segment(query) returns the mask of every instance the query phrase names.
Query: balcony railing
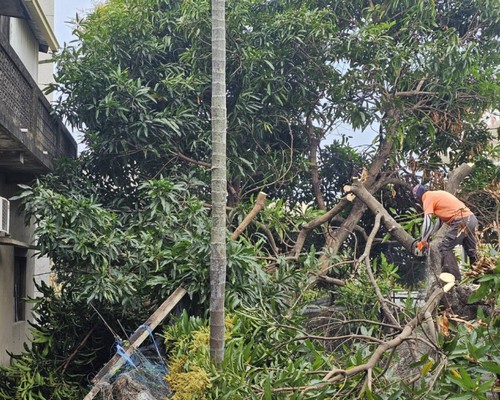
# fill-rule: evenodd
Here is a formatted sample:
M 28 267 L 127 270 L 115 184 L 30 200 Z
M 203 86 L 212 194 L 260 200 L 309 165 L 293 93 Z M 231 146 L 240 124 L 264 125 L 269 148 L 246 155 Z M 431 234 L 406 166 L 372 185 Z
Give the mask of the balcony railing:
M 0 173 L 34 176 L 54 170 L 54 160 L 63 157 L 75 158 L 77 154 L 77 143 L 62 122 L 51 113 L 51 106 L 10 45 L 5 37 L 0 32 Z

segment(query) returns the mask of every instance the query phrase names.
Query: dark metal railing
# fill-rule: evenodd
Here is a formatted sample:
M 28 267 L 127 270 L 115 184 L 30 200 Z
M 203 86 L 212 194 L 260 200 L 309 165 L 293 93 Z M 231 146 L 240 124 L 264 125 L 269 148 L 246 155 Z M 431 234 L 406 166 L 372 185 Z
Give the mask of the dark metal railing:
M 7 38 L 0 33 L 0 133 L 5 140 L 0 141 L 0 151 L 19 151 L 31 159 L 31 164 L 36 166 L 40 171 L 53 171 L 54 160 L 63 157 L 69 157 L 73 158 L 77 156 L 77 143 L 59 118 L 54 116 L 50 105 L 40 89 L 8 42 Z

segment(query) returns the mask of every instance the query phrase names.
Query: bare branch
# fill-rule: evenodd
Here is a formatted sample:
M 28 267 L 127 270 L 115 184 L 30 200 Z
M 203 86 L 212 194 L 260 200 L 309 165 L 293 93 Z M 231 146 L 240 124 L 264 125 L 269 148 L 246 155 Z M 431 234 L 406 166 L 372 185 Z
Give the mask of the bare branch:
M 312 115 L 308 113 L 306 123 L 306 129 L 309 140 L 309 154 L 311 180 L 313 192 L 320 210 L 326 210 L 326 206 L 325 204 L 324 197 L 321 191 L 320 179 L 318 170 L 318 166 L 317 153 L 321 139 L 314 134 L 314 127 L 312 121 Z
M 378 300 L 381 306 L 385 316 L 388 318 L 391 323 L 399 327 L 399 323 L 389 309 L 377 283 L 372 270 L 369 257 L 372 245 L 374 238 L 380 227 L 380 224 L 382 217 L 380 213 L 376 215 L 374 226 L 370 234 L 367 242 L 365 247 L 365 251 L 360 258 L 360 262 L 365 259 L 366 270 L 371 283 L 374 289 Z
M 391 340 L 383 343 L 377 347 L 375 351 L 367 362 L 347 370 L 339 369 L 334 369 L 327 374 L 322 380 L 332 383 L 344 378 L 347 377 L 353 376 L 361 372 L 367 372 L 373 369 L 377 364 L 382 356 L 386 351 L 397 347 L 405 341 L 409 339 L 418 325 L 424 321 L 426 313 L 431 313 L 438 305 L 445 292 L 441 288 L 437 288 L 432 294 L 422 309 L 415 318 L 410 321 L 403 329 L 401 333 Z M 371 383 L 367 381 L 367 386 L 369 387 Z
M 177 151 L 176 156 L 185 161 L 195 165 L 201 166 L 207 169 L 209 169 L 211 168 L 211 164 L 206 162 L 196 160 L 189 157 Z
M 232 240 L 236 240 L 243 231 L 250 223 L 255 217 L 265 206 L 266 193 L 260 191 L 257 197 L 256 202 L 253 208 L 250 212 L 236 229 L 233 233 L 231 237 Z

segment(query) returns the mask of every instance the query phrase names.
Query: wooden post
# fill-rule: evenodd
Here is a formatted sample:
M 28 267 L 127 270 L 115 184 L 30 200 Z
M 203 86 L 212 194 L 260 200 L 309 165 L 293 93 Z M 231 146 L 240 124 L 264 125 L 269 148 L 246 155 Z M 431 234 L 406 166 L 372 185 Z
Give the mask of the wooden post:
M 154 330 L 186 293 L 185 289 L 179 286 L 152 315 L 148 319 L 143 325 L 136 330 L 129 340 L 129 346 L 125 351 L 126 356 L 130 356 L 134 350 L 140 346 L 149 335 L 148 326 L 151 330 Z M 110 360 L 92 380 L 94 386 L 89 393 L 85 396 L 84 400 L 91 400 L 97 395 L 101 388 L 100 383 L 107 381 L 114 375 L 125 362 L 124 358 L 117 354 Z

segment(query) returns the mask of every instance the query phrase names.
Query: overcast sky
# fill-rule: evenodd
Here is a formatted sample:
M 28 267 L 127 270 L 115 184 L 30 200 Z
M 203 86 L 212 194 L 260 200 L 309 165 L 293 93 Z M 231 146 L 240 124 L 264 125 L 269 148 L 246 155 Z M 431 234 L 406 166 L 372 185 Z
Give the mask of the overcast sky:
M 70 21 L 75 19 L 76 14 L 81 15 L 85 15 L 89 10 L 93 9 L 94 5 L 99 2 L 95 0 L 55 0 L 55 8 L 54 12 L 55 16 L 55 33 L 61 47 L 66 43 L 74 39 L 71 34 L 72 28 Z
M 59 43 L 60 47 L 64 47 L 64 43 L 68 43 L 75 39 L 72 35 L 73 27 L 71 21 L 75 20 L 76 14 L 82 16 L 88 13 L 88 11 L 93 9 L 98 2 L 97 0 L 54 0 L 54 26 L 55 34 Z M 68 128 L 72 133 L 78 143 L 78 152 L 84 151 L 84 147 L 80 142 L 80 133 L 73 130 L 68 125 Z

